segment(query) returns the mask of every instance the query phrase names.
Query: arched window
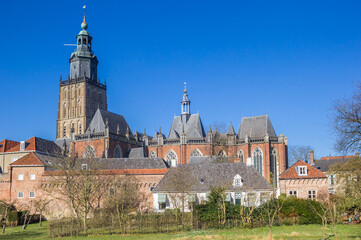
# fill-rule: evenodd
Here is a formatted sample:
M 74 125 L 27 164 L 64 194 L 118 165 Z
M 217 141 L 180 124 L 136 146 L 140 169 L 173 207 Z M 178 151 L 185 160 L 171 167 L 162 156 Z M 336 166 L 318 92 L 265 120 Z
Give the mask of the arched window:
M 263 176 L 263 156 L 262 152 L 259 148 L 255 148 L 253 151 L 253 164 L 255 169 Z
M 63 118 L 66 118 L 66 103 L 64 103 L 63 106 Z
M 243 152 L 242 150 L 239 150 L 237 155 L 238 157 L 239 159 L 240 157 L 240 162 L 243 162 L 244 161 L 244 157 Z
M 170 150 L 167 154 L 165 158 L 165 159 L 171 167 L 176 167 L 177 165 L 177 157 L 176 153 L 172 150 Z
M 93 147 L 90 145 L 88 145 L 85 149 L 83 153 L 83 157 L 86 158 L 94 158 L 96 155 L 94 147 Z
M 155 151 L 151 151 L 149 155 L 150 158 L 156 158 L 156 154 Z
M 194 149 L 191 154 L 191 156 L 203 156 L 201 152 L 199 151 L 201 150 L 195 149 Z
M 273 148 L 271 151 L 270 162 L 270 175 L 271 185 L 273 185 L 276 189 L 278 186 L 278 181 L 279 169 L 278 158 L 276 149 Z
M 121 158 L 122 156 L 122 150 L 119 145 L 117 145 L 114 150 L 113 157 L 114 158 Z
M 64 122 L 63 127 L 63 137 L 66 137 L 66 126 Z

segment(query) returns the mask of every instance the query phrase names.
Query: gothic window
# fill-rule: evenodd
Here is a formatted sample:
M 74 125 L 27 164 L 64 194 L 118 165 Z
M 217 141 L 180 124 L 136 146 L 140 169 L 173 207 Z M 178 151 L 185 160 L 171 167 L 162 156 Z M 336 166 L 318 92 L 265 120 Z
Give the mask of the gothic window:
M 170 150 L 167 154 L 165 158 L 165 159 L 171 167 L 176 167 L 177 165 L 177 157 L 176 153 L 172 150 Z
M 239 150 L 237 155 L 238 157 L 239 159 L 240 157 L 240 162 L 243 162 L 244 158 L 243 151 L 241 150 Z
M 156 158 L 156 154 L 155 151 L 151 151 L 149 155 L 150 158 Z
M 78 133 L 81 134 L 82 133 L 81 131 L 82 129 L 81 128 L 81 124 L 82 123 L 78 122 Z
M 262 152 L 259 148 L 255 148 L 253 152 L 253 165 L 256 170 L 262 175 L 263 175 L 263 156 Z
M 197 149 L 194 149 L 191 154 L 191 156 L 203 156 L 201 152 Z
M 122 151 L 119 145 L 117 145 L 114 150 L 113 157 L 116 158 L 121 158 L 122 156 Z
M 83 157 L 86 158 L 94 158 L 96 155 L 94 147 L 93 147 L 90 145 L 88 145 L 85 149 L 83 153 Z
M 63 108 L 63 118 L 66 118 L 66 103 L 64 103 Z
M 75 115 L 75 110 L 73 106 L 72 110 L 73 118 Z
M 270 175 L 271 183 L 276 189 L 278 186 L 278 181 L 279 167 L 277 153 L 276 149 L 273 148 L 271 151 L 270 164 Z

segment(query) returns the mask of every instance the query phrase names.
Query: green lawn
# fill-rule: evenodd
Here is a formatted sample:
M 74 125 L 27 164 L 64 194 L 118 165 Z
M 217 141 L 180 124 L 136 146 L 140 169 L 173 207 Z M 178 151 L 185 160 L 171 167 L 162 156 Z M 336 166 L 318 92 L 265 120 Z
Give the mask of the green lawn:
M 123 236 L 119 235 L 97 235 L 85 237 L 71 238 L 60 238 L 63 239 L 123 239 L 127 240 L 140 239 L 157 239 L 155 240 L 172 239 L 184 240 L 191 239 L 197 240 L 208 239 L 257 239 L 259 240 L 268 239 L 269 233 L 268 228 L 258 228 L 254 229 L 237 229 L 215 230 L 194 231 L 186 232 L 181 232 L 170 234 L 153 234 L 131 235 L 127 235 Z M 288 239 L 322 239 L 322 227 L 319 225 L 298 225 L 296 226 L 289 226 L 273 227 L 273 239 L 285 240 Z M 7 228 L 5 236 L 0 234 L 0 239 L 49 239 L 47 236 L 47 222 L 44 222 L 43 227 L 39 228 L 38 224 L 32 224 L 24 231 L 19 227 Z M 361 240 L 361 225 L 337 225 L 338 239 L 346 239 Z M 330 225 L 325 232 L 332 234 L 332 229 Z M 333 237 L 329 239 L 335 239 Z

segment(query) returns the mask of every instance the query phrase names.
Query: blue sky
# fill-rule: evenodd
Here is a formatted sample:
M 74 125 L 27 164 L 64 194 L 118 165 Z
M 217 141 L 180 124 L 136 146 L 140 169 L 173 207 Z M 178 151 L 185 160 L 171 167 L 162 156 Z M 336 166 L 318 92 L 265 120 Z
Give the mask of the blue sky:
M 277 134 L 286 134 L 290 145 L 309 145 L 315 148 L 316 157 L 336 154 L 333 149 L 335 139 L 329 122 L 333 100 L 351 95 L 354 83 L 361 79 L 361 26 L 360 1 L 217 1 L 110 1 L 86 1 L 88 29 L 93 38 L 93 49 L 99 60 L 98 75 L 102 81 L 107 80 L 108 88 L 108 110 L 124 115 L 133 130 L 143 131 L 144 127 L 150 135 L 162 125 L 162 131 L 168 133 L 174 114 L 180 114 L 180 102 L 183 89 L 183 82 L 187 81 L 192 112 L 200 112 L 205 129 L 214 122 L 232 122 L 237 132 L 242 116 L 269 114 Z M 34 136 L 55 140 L 59 77 L 69 75 L 69 57 L 74 48 L 63 45 L 75 42 L 75 36 L 81 29 L 84 1 L 64 0 L 60 1 L 1 1 L 0 6 L 1 51 L 0 58 L 0 94 L 1 100 L 0 139 L 24 140 Z

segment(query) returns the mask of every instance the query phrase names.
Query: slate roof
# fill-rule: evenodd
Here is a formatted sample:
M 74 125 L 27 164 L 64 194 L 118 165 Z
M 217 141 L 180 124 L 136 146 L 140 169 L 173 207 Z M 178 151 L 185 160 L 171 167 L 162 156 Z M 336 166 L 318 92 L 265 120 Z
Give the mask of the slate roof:
M 119 133 L 124 136 L 125 136 L 127 132 L 127 127 L 129 130 L 130 135 L 132 135 L 132 133 L 130 129 L 128 124 L 123 116 L 107 111 L 102 110 L 98 108 L 91 121 L 88 128 L 86 133 L 100 132 L 104 132 L 105 130 L 106 119 L 108 119 L 109 131 L 110 133 L 117 134 L 117 129 L 119 125 Z
M 326 178 L 327 176 L 321 171 L 305 162 L 301 160 L 299 160 L 293 165 L 282 173 L 279 177 L 279 179 L 302 179 L 321 178 Z M 299 166 L 307 166 L 307 175 L 305 176 L 300 176 L 298 175 L 296 167 L 298 167 Z
M 132 148 L 130 149 L 129 158 L 144 158 L 145 156 L 144 148 L 142 147 L 138 147 L 140 148 Z
M 163 159 L 159 158 L 149 159 L 151 158 L 107 158 L 109 159 L 102 158 L 98 158 L 100 159 L 95 159 L 96 163 L 100 170 L 101 169 L 163 169 L 167 168 L 167 166 Z M 88 163 L 90 159 L 77 159 L 77 164 L 82 165 L 80 164 Z
M 240 125 L 238 133 L 238 137 L 242 139 L 247 135 L 249 137 L 263 137 L 267 134 L 271 137 L 276 135 L 275 131 L 268 116 L 269 115 L 260 115 L 262 116 L 244 117 L 243 117 Z
M 354 158 L 356 156 L 339 156 L 337 157 L 324 157 L 318 160 L 315 160 L 313 166 L 323 172 L 327 172 L 330 168 L 332 165 L 340 163 L 345 163 Z
M 35 165 L 37 166 L 42 165 L 40 166 L 48 165 L 50 161 L 51 162 L 57 161 L 55 160 L 58 159 L 54 156 L 40 153 L 32 152 L 30 153 L 10 164 L 10 166 L 30 166 Z
M 179 139 L 182 133 L 182 126 L 184 126 L 184 131 L 187 137 L 190 138 L 202 138 L 206 136 L 201 119 L 199 114 L 195 114 L 191 114 L 187 122 L 183 124 L 181 116 L 175 116 L 171 127 L 169 132 L 168 139 Z
M 36 151 L 40 152 L 53 154 L 57 154 L 61 153 L 61 149 L 59 147 L 55 142 L 37 137 L 33 137 L 25 141 L 25 150 L 23 151 Z M 0 144 L 4 141 L 4 151 L 7 152 L 16 152 L 20 151 L 20 147 L 21 143 L 19 142 L 11 141 L 7 140 L 3 140 Z
M 207 192 L 211 190 L 211 187 L 220 186 L 229 186 L 228 190 L 238 191 L 257 190 L 272 190 L 271 186 L 252 166 L 248 166 L 244 163 L 204 163 L 202 164 L 191 164 L 179 165 L 175 168 L 171 168 L 155 188 L 153 192 L 175 192 L 173 183 L 175 175 L 181 176 L 182 174 L 190 181 L 195 182 L 189 187 L 189 192 Z M 238 174 L 241 176 L 243 181 L 243 186 L 239 187 L 234 187 L 233 184 L 234 177 Z
M 190 156 L 189 164 L 193 164 L 210 163 L 219 163 L 223 160 L 224 163 L 228 163 L 228 159 L 227 157 L 221 158 L 217 156 Z

